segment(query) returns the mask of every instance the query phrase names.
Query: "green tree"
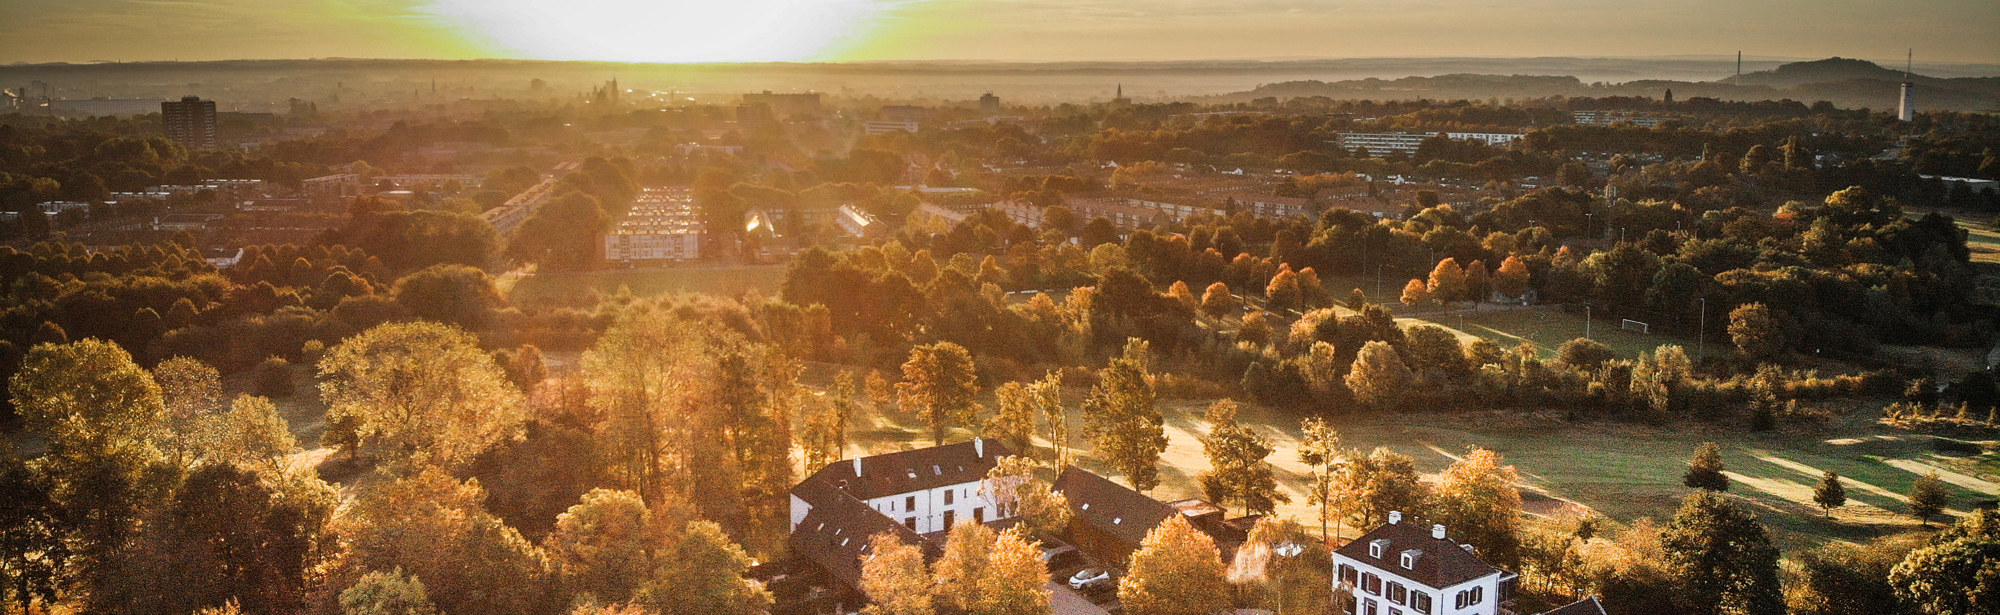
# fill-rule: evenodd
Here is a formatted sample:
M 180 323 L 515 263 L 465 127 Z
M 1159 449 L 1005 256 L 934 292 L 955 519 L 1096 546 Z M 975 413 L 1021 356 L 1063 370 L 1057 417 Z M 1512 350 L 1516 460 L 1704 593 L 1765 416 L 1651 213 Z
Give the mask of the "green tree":
M 1483 448 L 1476 448 L 1444 470 L 1435 489 L 1431 516 L 1449 528 L 1456 540 L 1477 547 L 1482 558 L 1491 563 L 1511 568 L 1519 565 L 1522 551 L 1520 514 L 1522 502 L 1519 492 L 1520 477 L 1513 466 L 1504 465 L 1499 454 Z
M 773 601 L 772 595 L 758 583 L 744 577 L 752 562 L 743 549 L 729 539 L 720 526 L 708 521 L 694 521 L 689 523 L 653 581 L 641 590 L 638 600 L 664 615 L 753 615 L 767 612 Z
M 1943 513 L 1947 500 L 1948 494 L 1937 472 L 1933 471 L 1917 479 L 1913 484 L 1907 499 L 1911 514 L 1919 519 L 1927 527 L 1929 519 Z
M 450 465 L 463 462 L 517 431 L 524 420 L 522 397 L 490 355 L 479 348 L 475 337 L 455 327 L 425 322 L 383 324 L 346 340 L 330 351 L 320 364 L 321 390 L 330 422 L 351 416 L 365 445 L 370 442 L 399 459 Z
M 1193 527 L 1179 515 L 1173 515 L 1150 532 L 1130 558 L 1127 576 L 1119 581 L 1118 597 L 1126 612 L 1136 615 L 1210 615 L 1231 605 L 1231 592 L 1219 554 L 1211 538 Z
M 976 427 L 979 405 L 975 398 L 979 391 L 976 369 L 969 353 L 962 346 L 949 342 L 938 342 L 911 348 L 908 360 L 902 365 L 903 381 L 896 385 L 899 406 L 907 410 L 913 410 L 928 424 L 935 444 L 942 444 L 945 435 L 953 422 L 969 428 Z
M 1830 543 L 1790 557 L 1785 585 L 1789 610 L 1793 615 L 1874 615 L 1886 613 L 1910 613 L 1898 599 L 1895 586 L 1890 581 L 1893 569 L 1911 552 L 1913 544 L 1905 537 L 1891 537 L 1859 545 Z
M 1164 429 L 1164 418 L 1158 406 L 1148 367 L 1149 345 L 1143 340 L 1132 338 L 1127 341 L 1123 353 L 1099 372 L 1099 380 L 1083 404 L 1084 436 L 1091 441 L 1096 456 L 1124 476 L 1136 490 L 1149 490 L 1158 484 L 1158 461 L 1167 444 Z
M 1889 573 L 1889 580 L 1903 603 L 1926 615 L 1989 615 L 2000 611 L 2000 545 L 2000 514 L 1992 510 L 1980 510 L 1963 518 L 1956 524 L 1931 536 L 1925 545 L 1913 551 Z
M 917 546 L 902 542 L 894 533 L 885 532 L 871 538 L 870 555 L 863 559 L 859 587 L 872 603 L 863 610 L 864 615 L 934 615 L 931 581 L 922 550 Z
M 1813 501 L 1830 515 L 1831 510 L 1845 505 L 1846 501 L 1845 490 L 1837 474 L 1832 471 L 1826 471 L 1823 475 L 1821 480 L 1815 487 L 1813 495 Z
M 1369 407 L 1378 410 L 1386 410 L 1408 394 L 1413 375 L 1395 348 L 1383 341 L 1369 341 L 1361 348 L 1345 381 L 1348 388 L 1355 394 L 1356 400 Z
M 1301 435 L 1298 446 L 1298 460 L 1309 468 L 1309 480 L 1306 493 L 1308 505 L 1317 506 L 1322 539 L 1328 538 L 1328 520 L 1337 520 L 1339 505 L 1336 489 L 1347 455 L 1338 432 L 1319 417 L 1309 417 L 1301 421 Z
M 1660 542 L 1668 563 L 1677 574 L 1686 597 L 1685 605 L 1691 615 L 1712 615 L 1724 613 L 1752 615 L 1777 615 L 1785 612 L 1778 574 L 1779 553 L 1754 515 L 1742 510 L 1723 495 L 1703 490 L 1688 496 L 1674 518 L 1662 531 Z
M 1231 400 L 1223 399 L 1213 403 L 1204 415 L 1210 424 L 1210 433 L 1202 439 L 1204 450 L 1212 469 L 1199 478 L 1205 494 L 1218 503 L 1238 502 L 1248 514 L 1271 514 L 1277 503 L 1289 501 L 1289 496 L 1279 491 L 1272 468 L 1265 460 L 1273 451 L 1269 440 L 1237 422 L 1238 405 Z
M 491 277 L 484 270 L 464 265 L 435 265 L 403 277 L 395 282 L 392 293 L 395 301 L 417 317 L 475 330 L 484 329 L 490 325 L 495 311 L 505 304 Z
M 1594 371 L 1605 362 L 1616 358 L 1616 354 L 1605 344 L 1586 338 L 1575 338 L 1561 345 L 1557 355 L 1557 362 L 1572 368 L 1589 372 Z
M 1726 491 L 1729 486 L 1729 479 L 1723 472 L 1725 468 L 1721 455 L 1720 447 L 1712 442 L 1706 442 L 1698 447 L 1683 477 L 1684 486 L 1716 492 Z
M 438 611 L 429 598 L 424 584 L 418 578 L 404 576 L 400 568 L 386 572 L 372 572 L 365 575 L 338 595 L 342 615 L 435 615 Z

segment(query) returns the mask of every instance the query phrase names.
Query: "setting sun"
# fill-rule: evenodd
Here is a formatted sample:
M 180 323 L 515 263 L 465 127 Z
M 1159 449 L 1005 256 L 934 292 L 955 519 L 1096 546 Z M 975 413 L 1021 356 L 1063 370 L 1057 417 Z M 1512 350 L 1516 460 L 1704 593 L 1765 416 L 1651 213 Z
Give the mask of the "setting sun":
M 880 0 L 739 0 L 731 2 L 618 0 L 581 0 L 576 2 L 552 3 L 523 0 L 434 0 L 427 10 L 446 20 L 460 24 L 468 37 L 518 56 L 545 59 L 641 62 L 709 62 L 788 61 L 816 59 L 863 34 L 891 3 Z

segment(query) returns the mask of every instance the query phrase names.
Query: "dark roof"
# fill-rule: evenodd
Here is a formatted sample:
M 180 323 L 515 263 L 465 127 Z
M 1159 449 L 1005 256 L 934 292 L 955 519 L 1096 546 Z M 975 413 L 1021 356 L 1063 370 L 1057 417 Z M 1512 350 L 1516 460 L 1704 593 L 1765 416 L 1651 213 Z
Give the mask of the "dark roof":
M 1075 514 L 1075 518 L 1131 544 L 1139 544 L 1151 529 L 1177 513 L 1175 508 L 1085 470 L 1070 465 L 1055 481 L 1053 489 L 1064 494 Z
M 1369 564 L 1432 588 L 1441 589 L 1504 571 L 1485 562 L 1462 546 L 1447 539 L 1434 539 L 1429 527 L 1406 520 L 1400 523 L 1381 525 L 1336 550 L 1338 555 Z M 1400 553 L 1413 549 L 1420 551 L 1413 568 L 1405 569 L 1401 566 Z M 1370 557 L 1369 544 L 1376 540 L 1389 540 L 1381 558 Z
M 1608 615 L 1596 596 L 1592 596 L 1546 612 L 1541 615 Z
M 842 491 L 862 500 L 982 480 L 1000 457 L 1014 455 L 1015 451 L 988 437 L 983 444 L 984 454 L 979 454 L 974 441 L 962 442 L 860 458 L 861 474 L 856 476 L 854 458 L 830 464 L 808 477 L 793 489 L 791 493 L 816 506 L 833 492 Z
M 788 539 L 792 552 L 818 564 L 834 577 L 849 586 L 858 588 L 863 558 L 872 536 L 884 532 L 892 533 L 907 544 L 923 545 L 930 556 L 931 545 L 913 531 L 868 506 L 863 501 L 837 493 L 831 500 L 815 503 Z

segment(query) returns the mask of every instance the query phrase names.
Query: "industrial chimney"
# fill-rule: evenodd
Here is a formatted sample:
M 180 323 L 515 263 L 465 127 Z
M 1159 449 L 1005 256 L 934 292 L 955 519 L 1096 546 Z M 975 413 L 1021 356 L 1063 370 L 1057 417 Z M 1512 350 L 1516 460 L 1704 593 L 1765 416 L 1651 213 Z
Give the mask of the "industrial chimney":
M 1399 524 L 1402 519 L 1403 515 L 1401 511 L 1390 511 L 1388 514 L 1388 523 L 1392 525 Z
M 1441 524 L 1434 524 L 1432 528 L 1432 535 L 1434 539 L 1443 540 L 1446 538 L 1446 527 Z
M 1898 120 L 1904 122 L 1913 122 L 1915 113 L 1913 96 L 1914 84 L 1911 78 L 1913 63 L 1913 49 L 1906 58 L 1905 80 L 1901 83 L 1898 110 Z

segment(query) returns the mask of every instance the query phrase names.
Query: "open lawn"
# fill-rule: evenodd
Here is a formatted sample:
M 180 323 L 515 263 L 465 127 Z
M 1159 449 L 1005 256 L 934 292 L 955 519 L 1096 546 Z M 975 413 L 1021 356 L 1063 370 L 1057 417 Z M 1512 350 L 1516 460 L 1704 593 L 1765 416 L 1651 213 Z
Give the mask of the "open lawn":
M 596 294 L 613 294 L 623 287 L 642 297 L 683 292 L 731 296 L 754 290 L 769 296 L 775 295 L 786 270 L 786 265 L 703 265 L 697 266 L 607 270 L 588 272 L 535 273 L 526 274 L 517 272 L 503 275 L 499 281 L 502 292 L 516 305 L 543 306 L 588 306 Z
M 1978 458 L 1943 456 L 1932 451 L 1929 438 L 1873 425 L 1874 406 L 1853 405 L 1854 417 L 1810 433 L 1749 434 L 1691 426 L 1661 428 L 1620 424 L 1572 424 L 1553 418 L 1494 413 L 1339 418 L 1334 421 L 1348 447 L 1365 450 L 1384 445 L 1416 458 L 1422 472 L 1437 473 L 1474 445 L 1497 451 L 1521 472 L 1528 511 L 1544 515 L 1577 514 L 1587 510 L 1627 523 L 1642 517 L 1669 518 L 1690 490 L 1679 484 L 1686 460 L 1701 441 L 1716 441 L 1723 446 L 1733 493 L 1757 513 L 1788 552 L 1829 541 L 1857 541 L 1917 529 L 1917 521 L 1907 516 L 1902 496 L 1922 473 L 1937 470 L 1953 492 L 1949 508 L 1959 513 L 2000 491 L 2000 459 L 1991 454 Z M 1162 485 L 1149 494 L 1163 500 L 1201 496 L 1197 476 L 1208 469 L 1198 437 L 1209 429 L 1200 417 L 1206 402 L 1166 402 L 1168 449 L 1162 459 Z M 1297 461 L 1297 415 L 1285 410 L 1245 407 L 1240 417 L 1272 439 L 1278 451 L 1270 458 L 1291 501 L 1278 514 L 1305 520 L 1314 516 L 1302 493 L 1307 468 Z M 861 413 L 850 427 L 850 454 L 868 454 L 927 446 L 929 436 L 913 415 L 891 410 Z M 1850 502 L 1827 519 L 1811 502 L 1812 489 L 1826 469 L 1841 474 Z M 1082 466 L 1118 479 L 1087 453 L 1088 446 L 1078 438 Z M 1080 418 L 1072 405 L 1073 433 L 1080 433 Z M 967 438 L 971 434 L 959 429 L 947 441 Z M 1069 390 L 1072 403 L 1085 391 Z
M 1560 346 L 1567 341 L 1586 336 L 1585 315 L 1568 313 L 1554 306 L 1541 307 L 1495 311 L 1463 311 L 1432 314 L 1412 313 L 1397 319 L 1406 324 L 1419 321 L 1439 325 L 1458 332 L 1461 338 L 1478 337 L 1493 340 L 1508 349 L 1527 341 L 1538 349 L 1546 357 L 1552 357 Z M 1666 333 L 1657 328 L 1650 334 L 1621 330 L 1619 319 L 1594 315 L 1589 326 L 1590 337 L 1607 345 L 1621 357 L 1631 358 L 1665 344 L 1681 344 L 1692 359 L 1696 353 L 1699 340 Z M 1727 341 L 1710 339 L 1710 352 L 1725 352 Z

